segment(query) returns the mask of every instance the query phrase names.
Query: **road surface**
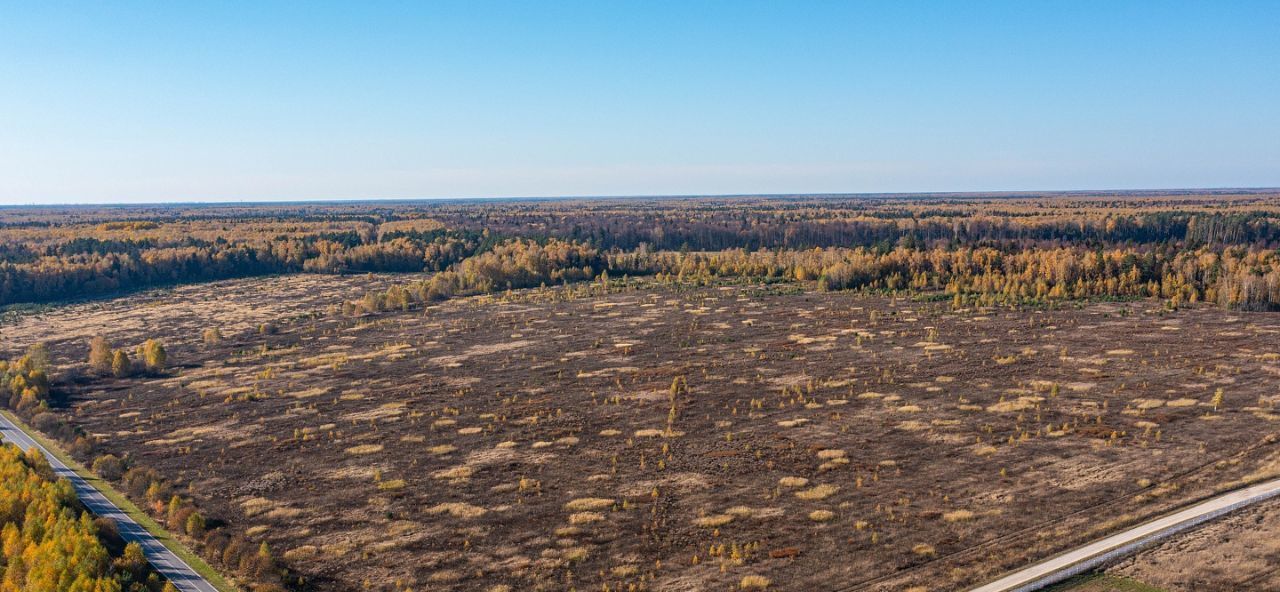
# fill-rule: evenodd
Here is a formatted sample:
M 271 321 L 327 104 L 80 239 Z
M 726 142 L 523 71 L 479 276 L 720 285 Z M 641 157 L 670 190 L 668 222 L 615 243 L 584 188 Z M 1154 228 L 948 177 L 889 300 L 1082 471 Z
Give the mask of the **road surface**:
M 0 438 L 25 450 L 36 448 L 47 458 L 58 477 L 65 478 L 71 482 L 79 499 L 93 514 L 114 520 L 124 541 L 140 543 L 146 557 L 160 575 L 172 582 L 181 592 L 218 592 L 217 588 L 199 574 L 184 561 L 167 548 L 156 538 L 109 500 L 96 488 L 64 464 L 54 455 L 33 439 L 4 415 L 0 415 Z
M 969 592 L 1031 592 L 1089 571 L 1156 541 L 1188 529 L 1242 507 L 1280 495 L 1280 478 L 1230 492 L 1199 503 L 1163 517 L 1155 519 L 1011 573 L 993 582 L 974 588 Z

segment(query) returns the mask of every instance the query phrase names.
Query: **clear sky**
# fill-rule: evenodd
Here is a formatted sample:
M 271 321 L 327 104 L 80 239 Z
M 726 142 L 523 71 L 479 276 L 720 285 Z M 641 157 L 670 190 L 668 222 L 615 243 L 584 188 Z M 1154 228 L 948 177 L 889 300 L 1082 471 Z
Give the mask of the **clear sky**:
M 531 2 L 80 2 L 0 0 L 0 203 L 404 198 L 433 197 L 1006 190 L 1280 186 L 1280 1 L 1155 2 L 1087 1 L 952 2 L 650 1 Z

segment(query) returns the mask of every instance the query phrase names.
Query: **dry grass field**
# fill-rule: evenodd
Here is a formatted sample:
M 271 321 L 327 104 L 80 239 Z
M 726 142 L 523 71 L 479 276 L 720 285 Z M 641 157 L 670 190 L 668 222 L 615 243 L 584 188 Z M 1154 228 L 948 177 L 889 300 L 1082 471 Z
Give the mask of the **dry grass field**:
M 124 343 L 134 343 L 162 334 L 167 344 L 192 345 L 200 343 L 204 329 L 215 327 L 228 336 L 256 332 L 263 323 L 276 324 L 311 316 L 343 298 L 357 298 L 367 290 L 385 287 L 418 274 L 370 274 L 341 276 L 298 274 L 177 286 L 170 289 L 148 291 L 109 300 L 86 300 L 78 303 L 36 308 L 35 312 L 11 313 L 0 321 L 0 342 L 9 352 L 18 351 L 41 340 L 70 353 L 79 348 L 87 351 L 87 341 L 97 334 Z
M 954 309 L 947 303 L 813 290 L 809 284 L 673 286 L 643 281 L 540 289 L 452 300 L 423 309 L 352 318 L 333 313 L 340 301 L 387 281 L 383 276 L 296 276 L 227 281 L 60 308 L 7 321 L 0 331 L 48 342 L 59 366 L 83 364 L 87 336 L 100 334 L 123 346 L 152 336 L 165 342 L 174 368 L 165 376 L 96 379 L 71 386 L 64 416 L 98 437 L 101 451 L 129 456 L 177 481 L 199 506 L 254 542 L 265 541 L 316 590 L 815 590 L 839 587 L 878 590 L 954 590 L 1207 494 L 1280 473 L 1275 380 L 1280 373 L 1280 318 L 1198 305 L 1170 313 L 1154 301 L 1070 305 L 1044 310 Z M 1171 552 L 1215 556 L 1214 536 L 1196 534 L 1146 554 L 1120 571 L 1153 584 Z M 1265 539 L 1240 552 L 1241 562 L 1275 562 Z M 217 326 L 226 338 L 205 345 L 200 332 Z M 5 339 L 0 355 L 16 355 L 26 343 Z
M 1168 592 L 1209 592 L 1245 590 L 1280 590 L 1280 507 L 1280 503 L 1273 501 L 1245 509 L 1152 548 L 1110 569 L 1109 573 L 1140 579 Z

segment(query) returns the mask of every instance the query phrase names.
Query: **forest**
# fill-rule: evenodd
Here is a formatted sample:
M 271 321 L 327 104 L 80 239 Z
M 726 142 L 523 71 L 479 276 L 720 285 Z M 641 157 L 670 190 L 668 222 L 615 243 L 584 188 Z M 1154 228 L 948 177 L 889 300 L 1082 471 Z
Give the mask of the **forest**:
M 56 479 L 50 466 L 37 451 L 23 452 L 13 445 L 0 445 L 0 537 L 4 551 L 0 559 L 0 590 L 15 591 L 53 590 L 75 592 L 168 592 L 176 590 L 170 583 L 162 581 L 147 563 L 140 546 L 135 543 L 124 545 L 111 522 L 95 519 L 79 504 L 69 481 Z
M 600 274 L 694 277 L 736 276 L 817 282 L 822 288 L 930 292 L 962 303 L 1034 304 L 1080 298 L 1162 298 L 1171 306 L 1204 301 L 1246 310 L 1270 310 L 1280 306 L 1280 195 L 1266 192 L 1204 193 L 1167 193 L 773 197 L 419 202 L 241 206 L 146 206 L 79 208 L 11 208 L 0 211 L 0 305 L 61 301 L 153 287 L 239 277 L 296 273 L 440 272 L 363 304 L 369 308 L 497 290 L 590 279 Z

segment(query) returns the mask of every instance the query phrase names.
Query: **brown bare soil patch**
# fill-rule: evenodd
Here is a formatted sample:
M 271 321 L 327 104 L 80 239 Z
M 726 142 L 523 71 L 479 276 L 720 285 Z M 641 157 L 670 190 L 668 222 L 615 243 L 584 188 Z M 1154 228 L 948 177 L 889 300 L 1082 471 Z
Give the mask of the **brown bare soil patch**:
M 101 449 L 156 468 L 251 541 L 264 541 L 319 590 L 600 590 L 720 590 L 765 585 L 771 590 L 827 590 L 834 581 L 876 590 L 954 590 L 1217 490 L 1276 474 L 1274 362 L 1280 318 L 1192 306 L 1170 314 L 1151 302 L 1092 304 L 1052 310 L 952 310 L 949 303 L 743 286 L 668 287 L 642 281 L 600 296 L 579 288 L 553 288 L 450 301 L 419 310 L 348 319 L 329 307 L 378 278 L 295 276 L 211 284 L 58 309 L 16 321 L 32 339 L 49 338 L 56 364 L 84 359 L 83 337 L 101 332 L 122 345 L 148 336 L 164 340 L 177 367 L 165 378 L 94 379 L 66 386 L 70 402 L 57 412 L 101 439 Z M 1124 570 L 1147 580 L 1174 557 L 1157 549 Z M 1238 554 L 1240 565 L 1260 563 L 1268 548 L 1260 538 Z M 217 323 L 228 338 L 215 345 L 200 343 L 200 331 Z M 27 344 L 5 341 L 0 353 L 11 357 Z M 280 331 L 263 335 L 252 328 L 270 320 Z M 1208 404 L 1219 387 L 1226 393 L 1218 410 Z M 1152 329 L 1173 320 L 1179 331 Z

